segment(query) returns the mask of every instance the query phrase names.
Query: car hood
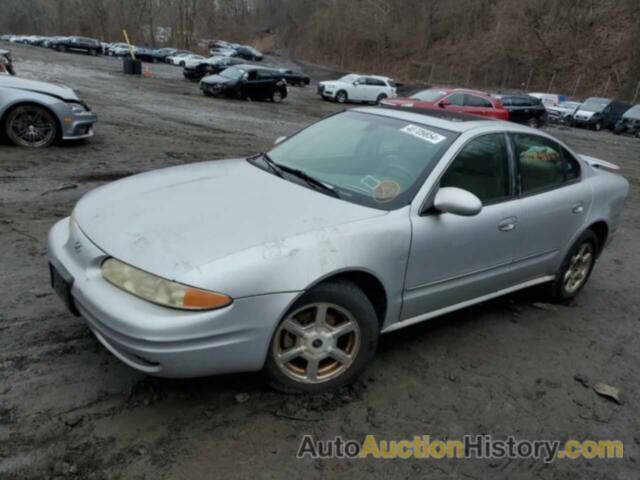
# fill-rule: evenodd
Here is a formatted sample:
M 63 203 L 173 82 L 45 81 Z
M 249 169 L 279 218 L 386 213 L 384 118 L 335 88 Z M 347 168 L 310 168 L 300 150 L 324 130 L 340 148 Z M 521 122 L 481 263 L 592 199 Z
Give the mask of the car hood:
M 154 171 L 125 178 L 94 190 L 81 199 L 74 210 L 74 216 L 79 227 L 92 242 L 109 255 L 141 269 L 169 279 L 175 279 L 221 258 L 263 244 L 270 245 L 291 237 L 371 217 L 385 215 L 384 211 L 349 203 L 281 178 L 252 165 L 244 159 L 197 163 Z
M 212 75 L 204 77 L 201 81 L 203 83 L 212 84 L 229 85 L 234 83 L 236 82 L 228 78 L 215 74 L 217 75 Z
M 589 119 L 597 112 L 589 111 L 578 109 L 575 114 L 576 117 L 580 117 L 588 120 Z
M 382 100 L 384 101 L 380 102 L 387 105 L 401 106 L 412 107 L 415 103 L 425 104 L 430 103 L 407 97 L 394 97 L 396 98 Z
M 79 101 L 79 97 L 77 95 L 71 88 L 61 85 L 57 85 L 45 82 L 38 81 L 21 78 L 19 77 L 10 76 L 6 77 L 0 77 L 0 87 L 16 89 L 35 92 L 53 96 L 64 100 L 75 101 Z
M 338 88 L 339 87 L 347 87 L 352 86 L 352 84 L 344 82 L 336 81 L 324 81 L 319 83 L 324 86 L 327 87 L 334 87 Z

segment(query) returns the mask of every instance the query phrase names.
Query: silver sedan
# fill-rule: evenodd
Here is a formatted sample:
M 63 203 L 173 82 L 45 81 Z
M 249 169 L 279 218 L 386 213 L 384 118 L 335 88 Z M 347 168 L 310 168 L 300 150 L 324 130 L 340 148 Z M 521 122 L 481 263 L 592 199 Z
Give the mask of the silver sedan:
M 185 165 L 133 176 L 94 190 L 79 201 L 70 218 L 59 221 L 49 234 L 49 254 L 52 283 L 71 311 L 82 316 L 103 346 L 127 365 L 148 374 L 167 377 L 190 377 L 241 371 L 262 371 L 270 385 L 286 391 L 319 392 L 353 382 L 374 356 L 379 335 L 532 285 L 547 284 L 550 297 L 564 302 L 583 288 L 599 255 L 615 235 L 629 186 L 611 163 L 580 155 L 543 132 L 522 126 L 448 112 L 418 113 L 408 109 L 357 108 L 325 119 L 286 139 L 280 139 L 272 151 L 246 158 Z
M 19 146 L 38 148 L 48 147 L 58 140 L 82 140 L 93 136 L 93 127 L 97 120 L 97 116 L 77 95 L 72 89 L 64 86 L 0 74 L 0 127 L 5 135 L 15 144 Z

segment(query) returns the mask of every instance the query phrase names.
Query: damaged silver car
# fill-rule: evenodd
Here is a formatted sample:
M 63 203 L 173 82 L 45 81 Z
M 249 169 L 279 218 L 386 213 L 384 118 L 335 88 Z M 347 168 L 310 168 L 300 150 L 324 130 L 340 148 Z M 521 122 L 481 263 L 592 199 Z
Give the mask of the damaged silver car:
M 447 112 L 368 107 L 355 109 L 328 117 L 286 139 L 280 139 L 272 151 L 246 158 L 198 163 L 169 168 L 125 178 L 92 191 L 79 201 L 70 217 L 59 221 L 50 231 L 48 244 L 52 284 L 71 311 L 83 317 L 103 347 L 135 370 L 162 377 L 192 377 L 242 371 L 262 371 L 270 385 L 285 391 L 320 392 L 350 383 L 360 375 L 373 358 L 379 335 L 526 287 L 546 283 L 550 297 L 564 301 L 578 294 L 585 284 L 599 256 L 615 235 L 629 186 L 610 163 L 578 154 L 545 133 L 520 125 Z
M 0 48 L 0 75 L 5 74 L 11 75 L 15 75 L 15 71 L 13 65 L 12 57 L 9 51 Z
M 48 147 L 58 140 L 79 140 L 93 137 L 97 116 L 86 103 L 81 100 L 71 88 L 59 85 L 12 76 L 0 75 L 0 128 L 5 136 L 16 145 L 25 147 L 38 148 Z

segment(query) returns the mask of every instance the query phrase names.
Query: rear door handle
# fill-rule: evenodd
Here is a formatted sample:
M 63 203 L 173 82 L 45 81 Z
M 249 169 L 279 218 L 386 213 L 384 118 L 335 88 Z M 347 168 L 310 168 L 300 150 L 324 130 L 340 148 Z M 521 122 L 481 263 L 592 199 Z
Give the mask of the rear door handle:
M 499 230 L 505 232 L 514 231 L 517 225 L 517 217 L 508 217 L 504 219 L 498 224 L 498 226 Z
M 572 206 L 572 212 L 575 214 L 581 214 L 584 210 L 584 203 L 581 201 Z

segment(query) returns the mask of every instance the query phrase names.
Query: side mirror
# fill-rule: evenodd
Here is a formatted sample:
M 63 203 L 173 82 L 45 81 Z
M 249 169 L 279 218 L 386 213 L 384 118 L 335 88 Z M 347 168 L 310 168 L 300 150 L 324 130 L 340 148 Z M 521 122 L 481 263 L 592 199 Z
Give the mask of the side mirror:
M 281 143 L 287 139 L 287 137 L 286 136 L 282 136 L 280 137 L 279 137 L 275 140 L 274 145 L 277 145 Z
M 357 80 L 353 82 L 353 86 L 358 86 L 360 85 L 360 81 Z
M 441 108 L 446 108 L 446 107 L 451 105 L 451 104 L 450 100 L 446 99 L 444 99 L 438 103 L 438 106 Z
M 436 194 L 433 205 L 435 209 L 442 213 L 449 213 L 462 216 L 476 216 L 482 209 L 482 203 L 478 197 L 469 191 L 454 187 L 441 187 Z

